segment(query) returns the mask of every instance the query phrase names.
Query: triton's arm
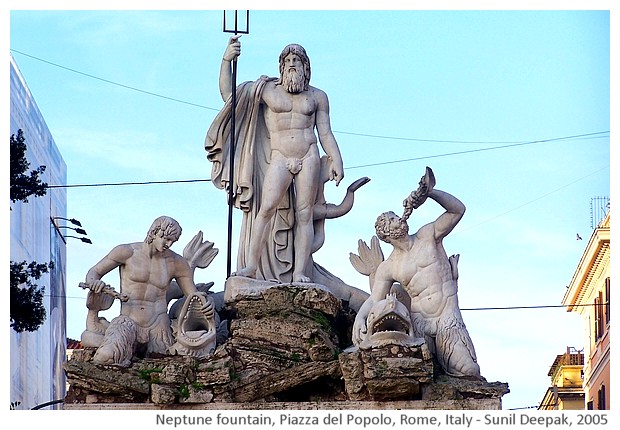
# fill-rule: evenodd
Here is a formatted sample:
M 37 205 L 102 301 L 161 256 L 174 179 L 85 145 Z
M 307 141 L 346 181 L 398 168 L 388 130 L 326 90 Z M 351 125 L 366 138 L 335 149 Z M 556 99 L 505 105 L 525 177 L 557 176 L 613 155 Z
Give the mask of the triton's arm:
M 435 235 L 436 239 L 442 239 L 450 233 L 462 218 L 466 209 L 464 204 L 457 198 L 441 190 L 433 189 L 428 196 L 446 209 L 446 212 L 439 216 L 435 222 Z

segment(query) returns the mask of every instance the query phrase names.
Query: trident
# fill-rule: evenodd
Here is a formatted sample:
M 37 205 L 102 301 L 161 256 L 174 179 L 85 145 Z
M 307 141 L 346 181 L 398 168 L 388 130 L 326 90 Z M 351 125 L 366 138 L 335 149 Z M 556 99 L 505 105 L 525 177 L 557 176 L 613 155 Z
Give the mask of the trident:
M 235 140 L 235 128 L 236 92 L 237 59 L 235 58 L 232 63 L 232 80 L 231 111 L 230 156 L 229 176 L 228 215 L 228 233 L 227 256 L 227 279 L 231 274 L 232 230 L 232 222 L 234 203 L 234 161 L 236 149 Z M 229 29 L 227 26 L 227 11 L 224 9 L 223 20 L 223 33 L 245 34 L 249 34 L 249 10 L 245 11 L 245 29 L 239 29 L 239 17 L 237 9 L 234 12 L 234 27 Z

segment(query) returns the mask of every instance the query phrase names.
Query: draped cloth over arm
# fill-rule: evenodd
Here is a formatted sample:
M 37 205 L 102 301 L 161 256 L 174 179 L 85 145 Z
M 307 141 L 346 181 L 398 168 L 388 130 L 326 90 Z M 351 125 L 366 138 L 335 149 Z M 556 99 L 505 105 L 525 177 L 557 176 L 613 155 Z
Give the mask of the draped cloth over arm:
M 243 215 L 237 260 L 237 267 L 245 267 L 253 221 L 260 207 L 263 178 L 270 160 L 271 148 L 269 134 L 265 124 L 261 101 L 262 93 L 266 83 L 274 78 L 263 76 L 256 81 L 242 83 L 237 88 L 237 104 L 235 112 L 235 155 L 231 158 L 230 131 L 231 124 L 230 117 L 232 105 L 230 97 L 224 107 L 216 117 L 209 129 L 205 141 L 205 147 L 207 158 L 212 164 L 211 180 L 218 189 L 229 190 L 229 175 L 230 163 L 234 161 L 233 192 L 233 205 L 243 211 Z M 294 217 L 291 200 L 292 188 L 280 204 L 269 227 L 269 232 L 265 246 L 262 251 L 256 277 L 260 279 L 288 282 L 292 281 L 293 257 L 293 229 Z
M 226 103 L 209 128 L 205 141 L 205 148 L 208 160 L 212 163 L 211 179 L 215 186 L 228 192 L 230 162 L 234 161 L 233 193 L 233 203 L 235 207 L 242 210 L 243 216 L 240 235 L 237 262 L 238 268 L 245 267 L 253 223 L 260 206 L 263 179 L 270 160 L 271 148 L 269 135 L 264 119 L 262 99 L 262 92 L 267 82 L 273 79 L 263 76 L 256 81 L 242 83 L 237 88 L 237 106 L 235 112 L 235 158 L 231 161 L 230 129 L 231 125 L 230 116 L 232 105 L 230 98 Z M 256 275 L 256 279 L 272 280 L 284 283 L 291 282 L 294 262 L 293 230 L 294 226 L 293 197 L 292 186 L 281 202 L 268 228 L 269 233 L 265 244 L 262 248 Z M 353 309 L 357 311 L 369 294 L 349 285 L 312 260 L 311 269 L 313 282 L 326 286 L 338 297 L 349 302 Z M 313 252 L 320 248 L 324 240 L 324 219 L 315 220 L 314 226 L 317 243 Z M 320 203 L 325 203 L 322 184 L 316 200 Z

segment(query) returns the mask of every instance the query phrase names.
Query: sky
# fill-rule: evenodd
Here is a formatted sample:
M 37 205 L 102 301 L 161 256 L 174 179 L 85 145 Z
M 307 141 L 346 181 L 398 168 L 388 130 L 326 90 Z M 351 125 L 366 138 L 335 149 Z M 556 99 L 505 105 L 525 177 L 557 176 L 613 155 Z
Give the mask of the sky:
M 360 240 L 371 241 L 376 216 L 389 209 L 402 214 L 402 200 L 416 187 L 427 165 L 434 170 L 438 188 L 456 196 L 468 207 L 463 219 L 443 243 L 448 254 L 459 254 L 459 303 L 485 379 L 509 383 L 510 393 L 503 397 L 503 409 L 537 407 L 550 383 L 547 373 L 556 356 L 570 347 L 584 348 L 585 331 L 580 316 L 559 307 L 592 231 L 591 199 L 610 196 L 610 21 L 608 2 L 600 2 L 601 10 L 516 8 L 512 10 L 302 10 L 251 10 L 249 34 L 241 36 L 242 54 L 238 61 L 238 82 L 278 73 L 277 58 L 285 44 L 298 43 L 305 47 L 312 65 L 312 85 L 325 91 L 329 97 L 331 124 L 345 163 L 345 177 L 337 188 L 333 182 L 326 184 L 327 201 L 339 203 L 350 183 L 365 175 L 372 180 L 356 193 L 354 208 L 346 216 L 326 222 L 326 242 L 313 258 L 349 284 L 368 291 L 368 278 L 356 272 L 348 260 Z M 42 10 L 13 2 L 9 15 L 11 51 L 68 167 L 67 184 L 76 185 L 67 189 L 68 217 L 79 219 L 93 244 L 68 240 L 67 275 L 67 337 L 79 339 L 86 322 L 85 292 L 78 287 L 89 269 L 117 244 L 142 241 L 153 219 L 169 214 L 181 224 L 184 233 L 172 249 L 179 253 L 199 230 L 221 250 L 212 265 L 195 273 L 195 282 L 214 282 L 213 291 L 222 290 L 226 276 L 227 212 L 226 194 L 209 183 L 211 168 L 203 148 L 206 131 L 223 104 L 217 87 L 220 63 L 229 35 L 222 32 L 222 10 L 165 10 L 132 10 L 130 1 L 115 9 L 113 1 L 97 10 Z M 444 211 L 430 199 L 408 220 L 412 232 Z M 235 257 L 240 212 L 234 212 L 232 253 Z M 104 279 L 118 289 L 118 274 L 110 273 Z M 110 319 L 118 314 L 117 306 L 102 315 Z M 392 249 L 381 243 L 386 257 Z

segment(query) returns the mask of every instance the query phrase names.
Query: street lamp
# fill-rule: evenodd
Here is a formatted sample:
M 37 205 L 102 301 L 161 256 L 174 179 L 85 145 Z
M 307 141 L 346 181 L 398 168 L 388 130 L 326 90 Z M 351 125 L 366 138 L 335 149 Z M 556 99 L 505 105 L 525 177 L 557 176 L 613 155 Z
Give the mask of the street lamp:
M 66 245 L 66 238 L 75 238 L 85 243 L 92 244 L 91 240 L 85 237 L 76 236 L 63 234 L 60 229 L 63 228 L 73 230 L 78 234 L 85 235 L 88 233 L 83 229 L 81 228 L 76 228 L 64 225 L 58 225 L 56 221 L 58 219 L 69 221 L 71 223 L 80 227 L 82 226 L 80 222 L 73 218 L 72 219 L 57 216 L 55 217 L 51 217 L 50 220 L 54 227 L 56 231 Z
M 84 229 L 80 228 L 75 228 L 68 226 L 58 226 L 58 228 L 64 228 L 74 230 L 77 234 L 86 235 L 87 235 L 87 233 Z
M 54 220 L 58 219 L 62 219 L 70 222 L 74 225 L 79 226 L 77 227 L 82 227 L 81 222 L 73 218 L 71 218 L 71 219 L 58 216 L 51 218 Z
M 64 238 L 75 238 L 80 240 L 85 243 L 92 244 L 92 242 L 90 239 L 83 237 L 74 236 L 70 235 L 65 235 Z

